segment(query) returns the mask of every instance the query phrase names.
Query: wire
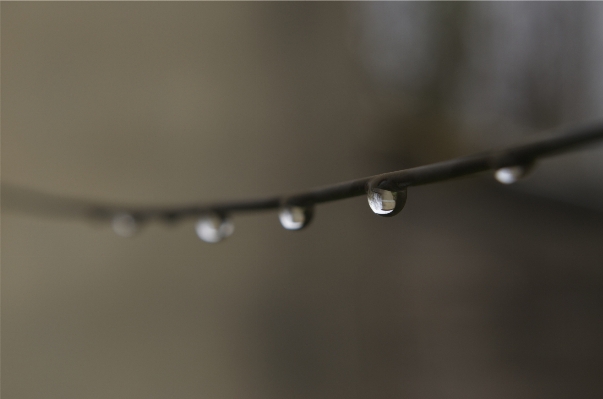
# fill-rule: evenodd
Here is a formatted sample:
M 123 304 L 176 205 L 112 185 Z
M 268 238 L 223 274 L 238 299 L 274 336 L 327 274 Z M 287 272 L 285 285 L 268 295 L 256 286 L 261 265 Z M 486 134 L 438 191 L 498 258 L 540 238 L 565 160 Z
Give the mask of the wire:
M 217 242 L 233 233 L 234 227 L 228 216 L 234 213 L 263 211 L 280 209 L 279 218 L 284 228 L 291 230 L 298 230 L 306 227 L 312 218 L 314 205 L 358 196 L 367 195 L 370 207 L 377 214 L 383 216 L 394 216 L 405 206 L 407 187 L 438 182 L 495 169 L 495 178 L 505 184 L 513 183 L 530 171 L 537 159 L 569 151 L 603 139 L 603 124 L 574 129 L 564 134 L 556 135 L 521 145 L 398 171 L 367 177 L 292 194 L 265 198 L 186 206 L 162 207 L 152 207 L 120 206 L 52 196 L 2 183 L 3 191 L 8 188 L 14 198 L 19 198 L 12 206 L 28 212 L 63 217 L 73 216 L 104 220 L 111 220 L 116 233 L 123 236 L 129 236 L 135 233 L 143 222 L 154 220 L 173 222 L 186 218 L 201 218 L 196 227 L 197 233 L 204 241 Z

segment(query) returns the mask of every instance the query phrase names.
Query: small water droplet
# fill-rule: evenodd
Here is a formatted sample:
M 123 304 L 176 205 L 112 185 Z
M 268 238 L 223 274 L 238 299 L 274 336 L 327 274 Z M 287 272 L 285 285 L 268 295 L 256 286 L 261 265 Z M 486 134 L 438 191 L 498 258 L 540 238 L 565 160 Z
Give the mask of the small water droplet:
M 201 240 L 211 243 L 216 243 L 233 234 L 234 230 L 234 225 L 229 218 L 218 216 L 220 215 L 211 215 L 205 216 L 199 219 L 195 226 L 196 233 Z
M 381 216 L 394 216 L 402 210 L 406 202 L 407 192 L 406 194 L 406 189 L 399 191 L 392 191 L 371 187 L 368 190 L 367 197 L 369 205 L 374 213 Z
M 285 229 L 290 230 L 298 230 L 302 229 L 307 226 L 310 222 L 312 218 L 313 214 L 313 208 L 309 207 L 293 206 L 287 205 L 282 208 L 279 213 L 279 219 L 281 224 Z
M 528 166 L 522 165 L 517 165 L 513 166 L 505 167 L 496 170 L 495 175 L 496 180 L 504 184 L 512 184 L 516 182 L 527 174 L 529 170 Z
M 139 224 L 135 217 L 128 213 L 121 213 L 114 216 L 112 220 L 112 227 L 114 232 L 118 235 L 122 237 L 130 237 L 137 233 L 139 229 Z

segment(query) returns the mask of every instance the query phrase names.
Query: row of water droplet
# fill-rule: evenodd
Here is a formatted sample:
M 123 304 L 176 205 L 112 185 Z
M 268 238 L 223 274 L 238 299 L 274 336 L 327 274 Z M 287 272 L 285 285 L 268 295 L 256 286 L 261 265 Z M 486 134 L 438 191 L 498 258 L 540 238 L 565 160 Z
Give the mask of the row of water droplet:
M 401 211 L 406 201 L 406 187 L 395 191 L 377 188 L 377 184 L 368 184 L 367 197 L 370 208 L 377 215 L 388 217 L 393 216 Z M 234 233 L 234 225 L 231 219 L 225 214 L 211 213 L 200 218 L 195 225 L 195 231 L 200 239 L 209 243 L 217 243 L 230 236 Z M 313 215 L 313 206 L 304 206 L 284 205 L 279 212 L 279 219 L 281 224 L 285 229 L 294 231 L 303 229 L 311 222 Z M 137 233 L 140 227 L 140 221 L 130 213 L 119 213 L 112 218 L 112 228 L 117 235 L 124 237 L 130 237 Z M 515 183 L 529 171 L 529 166 L 523 165 L 516 165 L 498 169 L 494 176 L 500 183 L 507 184 Z

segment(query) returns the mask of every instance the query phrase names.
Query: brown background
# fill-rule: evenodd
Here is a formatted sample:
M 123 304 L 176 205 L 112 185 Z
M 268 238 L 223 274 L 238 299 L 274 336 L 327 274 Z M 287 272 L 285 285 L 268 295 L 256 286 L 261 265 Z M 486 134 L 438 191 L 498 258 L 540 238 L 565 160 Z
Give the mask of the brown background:
M 2 393 L 4 398 L 499 398 L 599 398 L 603 393 L 603 178 L 601 147 L 543 161 L 531 177 L 511 188 L 499 186 L 486 176 L 411 189 L 405 211 L 393 219 L 375 217 L 362 197 L 319 206 L 313 226 L 297 234 L 282 230 L 274 213 L 235 216 L 235 235 L 217 246 L 200 242 L 194 234 L 192 220 L 173 227 L 152 224 L 131 240 L 120 239 L 105 225 L 2 211 Z M 150 3 L 2 3 L 2 181 L 59 195 L 146 205 L 243 198 L 288 192 L 438 160 L 516 141 L 535 131 L 591 120 L 603 114 L 601 66 L 601 5 L 336 4 Z

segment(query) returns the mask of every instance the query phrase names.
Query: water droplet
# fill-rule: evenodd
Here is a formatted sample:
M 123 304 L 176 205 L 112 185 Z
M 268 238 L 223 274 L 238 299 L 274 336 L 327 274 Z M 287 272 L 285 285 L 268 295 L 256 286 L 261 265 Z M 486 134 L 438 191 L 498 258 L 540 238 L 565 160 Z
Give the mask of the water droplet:
M 313 208 L 309 207 L 293 206 L 287 205 L 282 208 L 279 213 L 279 217 L 281 225 L 288 230 L 298 230 L 302 229 L 307 226 L 310 222 L 312 218 L 313 214 Z
M 398 191 L 392 191 L 371 187 L 370 187 L 367 194 L 368 203 L 373 212 L 378 215 L 387 217 L 396 215 L 398 213 L 402 210 L 406 202 L 407 193 L 405 189 Z
M 139 224 L 135 217 L 128 213 L 121 213 L 114 216 L 112 220 L 112 227 L 114 232 L 118 235 L 122 237 L 130 237 L 137 233 L 139 229 Z
M 211 243 L 216 243 L 233 234 L 234 230 L 234 225 L 230 219 L 213 214 L 215 215 L 211 215 L 205 216 L 199 219 L 195 226 L 196 233 L 201 240 Z
M 505 167 L 498 169 L 495 173 L 495 177 L 500 183 L 507 184 L 512 184 L 516 182 L 527 174 L 529 170 L 528 166 L 522 165 L 516 165 L 514 166 Z

